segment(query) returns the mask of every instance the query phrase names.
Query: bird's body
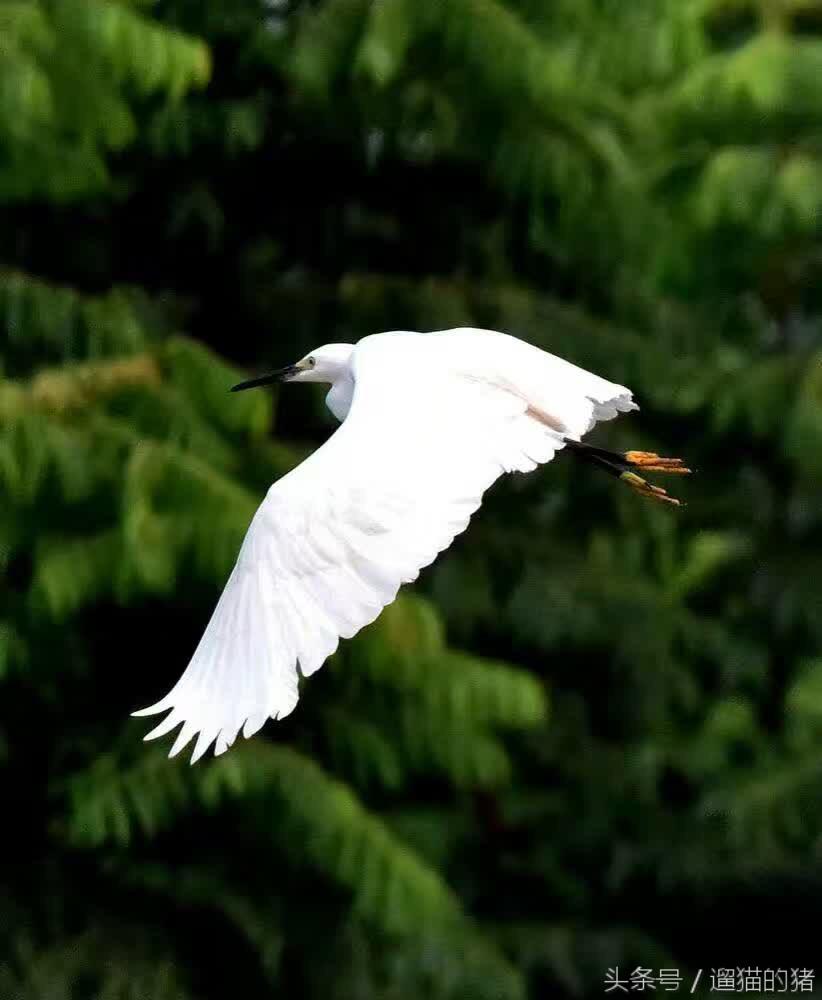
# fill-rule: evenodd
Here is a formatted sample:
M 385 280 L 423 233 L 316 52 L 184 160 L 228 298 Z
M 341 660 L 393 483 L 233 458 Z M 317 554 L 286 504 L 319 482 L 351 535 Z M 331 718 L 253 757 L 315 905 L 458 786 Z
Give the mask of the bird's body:
M 343 425 L 315 452 L 272 486 L 252 521 L 229 580 L 189 666 L 169 695 L 140 715 L 171 709 L 170 714 L 147 738 L 163 735 L 182 722 L 172 756 L 197 735 L 192 761 L 198 759 L 214 742 L 217 755 L 228 748 L 240 730 L 249 737 L 270 717 L 281 718 L 293 710 L 298 698 L 298 673 L 313 674 L 339 644 L 370 622 L 467 526 L 486 489 L 504 472 L 529 472 L 586 433 L 597 422 L 637 408 L 630 391 L 508 335 L 489 331 L 461 329 L 428 334 L 393 332 L 368 336 L 354 345 L 330 344 L 277 374 L 286 381 L 330 381 L 327 404 Z M 274 377 L 262 377 L 236 388 L 262 384 Z

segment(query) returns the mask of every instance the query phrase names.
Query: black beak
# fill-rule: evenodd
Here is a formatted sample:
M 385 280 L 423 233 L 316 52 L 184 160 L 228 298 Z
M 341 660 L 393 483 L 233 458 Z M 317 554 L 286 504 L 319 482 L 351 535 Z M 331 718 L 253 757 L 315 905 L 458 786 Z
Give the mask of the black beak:
M 292 364 L 279 369 L 236 384 L 230 390 L 234 392 L 287 380 L 289 377 L 297 374 L 302 370 L 298 365 Z

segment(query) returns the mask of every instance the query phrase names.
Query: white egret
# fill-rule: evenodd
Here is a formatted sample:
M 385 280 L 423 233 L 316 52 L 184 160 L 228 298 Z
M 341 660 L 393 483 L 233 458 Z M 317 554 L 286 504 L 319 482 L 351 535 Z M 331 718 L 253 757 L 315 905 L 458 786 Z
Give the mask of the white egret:
M 638 408 L 630 391 L 511 336 L 486 330 L 457 329 L 434 333 L 390 332 L 365 337 L 356 344 L 326 344 L 288 367 L 234 386 L 234 391 L 276 382 L 330 382 L 326 404 L 342 425 L 317 451 L 272 486 L 252 521 L 225 589 L 188 667 L 165 698 L 134 715 L 171 712 L 145 739 L 160 737 L 183 723 L 169 756 L 174 756 L 197 735 L 192 764 L 214 743 L 216 755 L 230 747 L 241 729 L 246 738 L 257 732 L 268 718 L 284 718 L 298 701 L 298 674 L 312 675 L 336 649 L 340 638 L 350 638 L 394 600 L 401 585 L 413 581 L 467 526 L 487 489 L 503 472 L 529 472 L 566 447 L 651 498 L 677 504 L 665 491 L 648 483 L 634 470 L 685 473 L 682 461 L 644 452 L 612 453 L 579 442 L 595 423 Z

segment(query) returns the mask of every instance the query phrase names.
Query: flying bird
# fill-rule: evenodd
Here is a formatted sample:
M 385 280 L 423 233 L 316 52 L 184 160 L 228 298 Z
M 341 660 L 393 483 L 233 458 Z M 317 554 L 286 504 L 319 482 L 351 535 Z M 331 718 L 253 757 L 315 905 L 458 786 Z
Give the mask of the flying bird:
M 172 690 L 160 702 L 132 714 L 139 716 L 171 711 L 145 739 L 161 737 L 183 723 L 168 756 L 175 756 L 196 736 L 192 764 L 213 745 L 215 756 L 227 751 L 240 731 L 249 738 L 269 719 L 282 719 L 297 704 L 299 675 L 312 675 L 336 649 L 340 638 L 350 638 L 371 621 L 466 528 L 489 486 L 503 473 L 531 471 L 563 449 L 617 477 L 639 494 L 674 506 L 680 502 L 646 480 L 639 472 L 688 473 L 682 461 L 643 451 L 612 452 L 582 443 L 581 438 L 598 422 L 638 408 L 630 391 L 505 333 L 467 328 L 430 333 L 390 332 L 367 336 L 355 344 L 329 344 L 316 349 L 294 364 L 233 386 L 233 392 L 276 382 L 329 382 L 326 404 L 341 425 L 316 452 L 272 485 L 250 524 L 233 570 L 190 663 Z

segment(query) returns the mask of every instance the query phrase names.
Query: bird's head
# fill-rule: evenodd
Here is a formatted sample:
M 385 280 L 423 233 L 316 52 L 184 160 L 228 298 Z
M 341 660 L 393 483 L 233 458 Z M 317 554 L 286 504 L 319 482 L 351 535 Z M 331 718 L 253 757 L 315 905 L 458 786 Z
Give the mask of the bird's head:
M 274 371 L 240 383 L 232 387 L 232 392 L 277 382 L 306 382 L 333 383 L 350 372 L 351 355 L 355 345 L 349 344 L 328 344 L 314 350 L 297 362 Z

